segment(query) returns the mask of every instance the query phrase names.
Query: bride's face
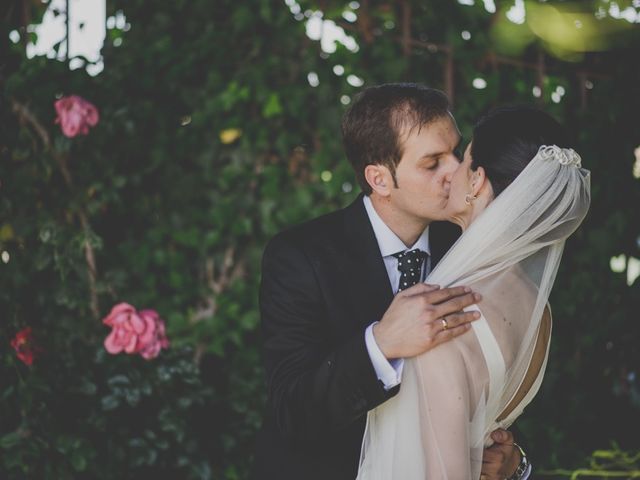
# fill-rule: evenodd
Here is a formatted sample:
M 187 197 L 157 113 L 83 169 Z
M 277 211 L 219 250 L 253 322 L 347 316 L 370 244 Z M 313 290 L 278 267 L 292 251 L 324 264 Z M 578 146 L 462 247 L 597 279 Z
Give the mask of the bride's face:
M 465 201 L 466 194 L 472 194 L 473 172 L 471 168 L 472 160 L 470 151 L 471 149 L 471 141 L 464 152 L 463 160 L 452 176 L 447 204 L 445 208 L 446 215 L 449 220 L 458 223 L 456 219 L 469 213 L 470 207 Z
M 493 199 L 493 191 L 482 167 L 478 167 L 475 171 L 471 169 L 472 164 L 471 149 L 472 142 L 470 142 L 465 151 L 462 162 L 452 176 L 450 185 L 449 196 L 445 209 L 445 213 L 448 220 L 459 225 L 464 229 L 482 212 Z

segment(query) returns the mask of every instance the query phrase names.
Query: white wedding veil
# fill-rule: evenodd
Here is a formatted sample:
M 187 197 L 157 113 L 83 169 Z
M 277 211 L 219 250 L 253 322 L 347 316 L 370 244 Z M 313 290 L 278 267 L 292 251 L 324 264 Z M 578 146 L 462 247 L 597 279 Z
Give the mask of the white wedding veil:
M 554 146 L 543 146 L 519 175 L 473 222 L 428 277 L 426 282 L 443 286 L 466 285 L 483 295 L 483 301 L 469 308 L 480 310 L 481 317 L 468 332 L 419 356 L 406 360 L 400 391 L 395 397 L 368 413 L 357 480 L 462 480 L 479 479 L 484 445 L 490 444 L 489 434 L 497 427 L 507 428 L 522 411 L 538 390 L 546 362 L 548 343 L 544 348 L 544 362 L 524 397 L 513 401 L 528 372 L 540 330 L 541 321 L 556 274 L 566 239 L 576 230 L 586 215 L 590 201 L 590 173 L 581 167 L 580 158 L 575 151 Z M 497 422 L 509 404 L 511 411 Z

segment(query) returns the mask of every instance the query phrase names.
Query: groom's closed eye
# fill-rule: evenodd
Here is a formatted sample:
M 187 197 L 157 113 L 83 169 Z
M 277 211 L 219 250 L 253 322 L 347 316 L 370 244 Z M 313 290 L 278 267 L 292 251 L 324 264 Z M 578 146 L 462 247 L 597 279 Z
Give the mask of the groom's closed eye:
M 436 157 L 432 157 L 424 158 L 423 159 L 421 167 L 428 169 L 426 170 L 436 170 L 440 162 L 439 161 L 439 156 Z

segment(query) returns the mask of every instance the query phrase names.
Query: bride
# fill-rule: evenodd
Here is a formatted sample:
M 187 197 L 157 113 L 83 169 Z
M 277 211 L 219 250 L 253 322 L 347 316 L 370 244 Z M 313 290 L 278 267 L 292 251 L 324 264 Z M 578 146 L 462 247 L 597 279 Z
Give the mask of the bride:
M 483 448 L 491 444 L 490 433 L 497 428 L 506 428 L 514 422 L 539 389 L 546 365 L 551 327 L 551 313 L 547 302 L 567 237 L 577 229 L 587 212 L 590 201 L 590 174 L 582 168 L 578 154 L 565 146 L 560 125 L 544 112 L 523 107 L 497 109 L 479 122 L 461 164 L 452 177 L 446 210 L 450 220 L 463 228 L 463 234 L 425 281 L 443 286 L 465 285 L 482 294 L 483 300 L 466 310 L 478 310 L 482 316 L 467 333 L 422 355 L 406 360 L 399 394 L 368 413 L 357 480 L 454 480 L 479 479 Z

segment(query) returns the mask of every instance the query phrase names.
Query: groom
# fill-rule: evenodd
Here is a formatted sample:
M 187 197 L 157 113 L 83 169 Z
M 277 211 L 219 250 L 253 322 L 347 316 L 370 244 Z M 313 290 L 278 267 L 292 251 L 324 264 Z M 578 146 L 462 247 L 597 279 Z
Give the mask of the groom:
M 356 475 L 367 412 L 394 396 L 401 387 L 403 359 L 421 354 L 467 331 L 476 314 L 461 312 L 464 308 L 479 301 L 480 296 L 462 287 L 443 289 L 421 283 L 459 235 L 451 224 L 443 223 L 450 179 L 459 162 L 456 152 L 461 139 L 444 93 L 416 84 L 388 84 L 364 90 L 344 116 L 342 128 L 346 152 L 363 192 L 350 206 L 277 234 L 264 251 L 260 300 L 263 335 L 263 354 L 268 386 L 268 411 L 259 435 L 251 478 L 255 480 L 354 480 Z M 495 445 L 484 451 L 483 479 L 527 478 L 529 467 L 514 446 L 511 433 L 501 430 L 494 432 Z

